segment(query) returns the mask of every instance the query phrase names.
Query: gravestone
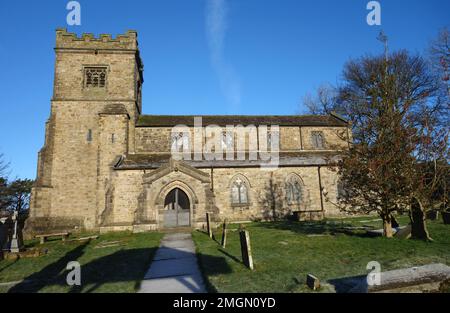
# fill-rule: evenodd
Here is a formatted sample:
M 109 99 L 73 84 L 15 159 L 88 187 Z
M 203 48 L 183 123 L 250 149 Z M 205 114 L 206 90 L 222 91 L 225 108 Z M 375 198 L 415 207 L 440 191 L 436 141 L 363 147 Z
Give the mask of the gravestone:
M 18 253 L 24 250 L 23 236 L 22 232 L 22 228 L 20 224 L 19 223 L 19 216 L 17 211 L 15 211 L 12 217 L 13 225 L 13 233 L 11 241 L 9 246 L 10 252 L 14 253 Z
M 439 211 L 433 209 L 429 211 L 426 214 L 426 219 L 429 220 L 433 220 L 433 221 L 438 219 L 439 217 Z
M 309 288 L 315 291 L 319 289 L 320 289 L 320 280 L 318 278 L 311 274 L 308 274 L 307 276 L 306 283 Z
M 210 238 L 214 237 L 213 236 L 211 228 L 210 213 L 207 212 L 206 214 L 207 228 L 207 232 Z
M 419 239 L 426 240 L 430 239 L 425 223 L 425 216 L 422 205 L 416 198 L 413 198 L 411 204 L 411 238 L 414 239 Z
M 443 222 L 445 225 L 449 225 L 450 223 L 450 212 L 448 211 L 443 211 L 441 215 L 442 215 Z
M 404 239 L 409 239 L 411 236 L 411 226 L 410 224 L 405 227 L 401 229 L 400 229 L 396 232 L 394 236 L 395 238 Z
M 250 239 L 249 233 L 248 231 L 244 229 L 239 232 L 240 237 L 241 251 L 243 263 L 250 269 L 253 270 L 254 268 L 251 250 Z
M 226 248 L 227 238 L 227 220 L 225 219 L 223 223 L 222 238 L 221 242 L 221 246 L 224 248 Z

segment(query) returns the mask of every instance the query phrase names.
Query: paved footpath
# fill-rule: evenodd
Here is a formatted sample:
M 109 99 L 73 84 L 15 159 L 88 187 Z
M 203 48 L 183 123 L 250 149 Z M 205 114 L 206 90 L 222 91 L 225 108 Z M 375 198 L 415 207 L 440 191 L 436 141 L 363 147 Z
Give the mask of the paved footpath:
M 139 293 L 205 293 L 206 289 L 197 263 L 197 259 L 195 251 L 195 246 L 192 240 L 191 234 L 187 233 L 171 233 L 164 236 L 149 269 L 146 274 L 140 288 Z

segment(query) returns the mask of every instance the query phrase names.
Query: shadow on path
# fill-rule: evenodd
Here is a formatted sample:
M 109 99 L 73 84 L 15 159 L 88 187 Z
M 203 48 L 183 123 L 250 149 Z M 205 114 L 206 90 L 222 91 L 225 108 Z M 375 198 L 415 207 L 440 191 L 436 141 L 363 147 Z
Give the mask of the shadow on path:
M 64 288 L 68 288 L 70 292 L 93 292 L 108 283 L 129 282 L 134 282 L 134 289 L 137 289 L 157 248 L 126 249 L 120 250 L 108 255 L 97 258 L 81 265 L 81 286 L 77 286 L 69 287 L 66 282 L 66 277 L 69 272 L 66 268 L 67 264 L 72 261 L 76 261 L 85 254 L 85 249 L 88 244 L 88 242 L 75 248 L 67 253 L 55 262 L 45 267 L 41 270 L 25 278 L 23 282 L 16 285 L 9 290 L 10 293 L 24 292 L 29 293 L 34 293 L 42 290 L 46 287 L 57 286 L 61 287 L 61 291 L 64 292 Z M 117 290 L 108 290 L 108 292 L 113 292 Z

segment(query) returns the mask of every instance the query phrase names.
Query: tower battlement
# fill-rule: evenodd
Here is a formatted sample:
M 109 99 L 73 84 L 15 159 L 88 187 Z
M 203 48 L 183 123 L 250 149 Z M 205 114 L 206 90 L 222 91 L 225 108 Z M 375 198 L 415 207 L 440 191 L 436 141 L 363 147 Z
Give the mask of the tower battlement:
M 83 33 L 79 38 L 76 33 L 67 32 L 67 29 L 61 28 L 56 29 L 56 49 L 75 49 L 102 50 L 102 49 L 109 50 L 113 49 L 128 50 L 138 50 L 137 32 L 133 30 L 129 30 L 124 34 L 118 34 L 115 39 L 111 34 L 101 34 L 97 37 L 91 33 Z

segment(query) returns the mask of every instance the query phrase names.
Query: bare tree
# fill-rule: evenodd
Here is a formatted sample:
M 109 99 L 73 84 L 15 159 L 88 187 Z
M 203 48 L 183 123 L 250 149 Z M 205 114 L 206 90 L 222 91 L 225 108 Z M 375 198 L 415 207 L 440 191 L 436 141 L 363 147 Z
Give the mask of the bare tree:
M 336 102 L 338 93 L 335 87 L 330 84 L 323 84 L 317 88 L 315 95 L 307 94 L 303 99 L 303 106 L 306 107 L 308 113 L 316 115 L 327 115 L 335 111 L 339 111 Z
M 441 96 L 445 96 L 447 99 L 447 106 L 450 95 L 450 32 L 448 28 L 443 28 L 439 33 L 437 38 L 431 43 L 430 48 L 430 57 L 431 63 L 441 83 L 442 92 L 443 92 Z
M 7 175 L 7 171 L 9 167 L 9 162 L 8 164 L 5 160 L 4 162 L 4 156 L 1 152 L 0 154 L 0 177 L 5 178 Z
M 436 175 L 431 182 L 424 183 L 430 172 L 420 163 L 433 161 L 436 165 L 448 154 L 446 134 L 442 132 L 436 133 L 431 127 L 439 114 L 439 105 L 436 104 L 438 87 L 425 61 L 419 56 L 411 56 L 405 50 L 394 54 L 374 57 L 367 56 L 350 62 L 344 68 L 344 84 L 339 90 L 338 105 L 352 122 L 354 143 L 339 165 L 339 174 L 347 192 L 340 198 L 340 205 L 343 210 L 353 213 L 364 213 L 377 212 L 382 219 L 385 236 L 391 237 L 393 233 L 391 223 L 395 212 L 409 209 L 411 204 L 427 202 L 441 175 L 443 167 L 436 167 Z

